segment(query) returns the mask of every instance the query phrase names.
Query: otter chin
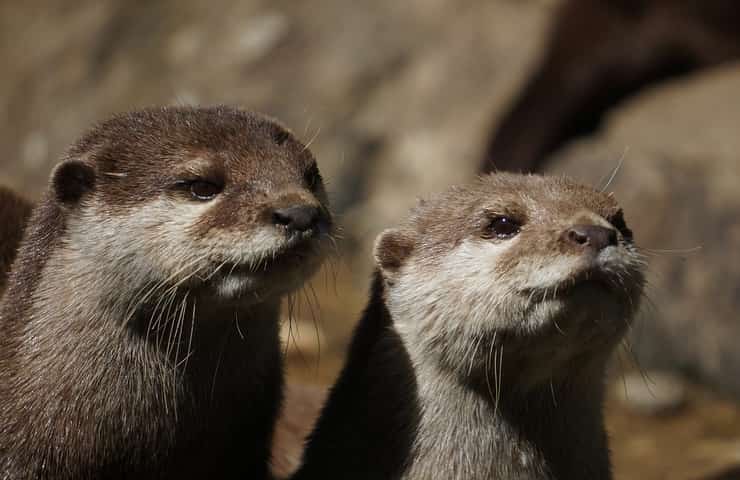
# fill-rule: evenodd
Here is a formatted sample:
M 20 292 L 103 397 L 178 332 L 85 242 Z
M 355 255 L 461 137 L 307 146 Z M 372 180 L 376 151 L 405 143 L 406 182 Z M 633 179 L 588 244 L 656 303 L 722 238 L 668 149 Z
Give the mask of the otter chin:
M 289 232 L 284 235 L 280 232 L 272 241 L 276 248 L 263 253 L 258 257 L 238 262 L 226 260 L 213 265 L 211 273 L 204 277 L 200 276 L 192 281 L 195 287 L 219 300 L 246 304 L 262 302 L 270 298 L 281 297 L 299 288 L 321 266 L 331 226 L 327 220 L 318 220 L 315 225 L 298 234 Z M 316 213 L 324 218 L 329 218 L 328 213 Z M 262 238 L 267 239 L 268 235 L 263 234 Z
M 633 259 L 605 248 L 594 255 L 588 253 L 582 258 L 574 258 L 558 266 L 562 271 L 554 276 L 561 277 L 547 285 L 525 286 L 517 292 L 519 308 L 523 315 L 520 323 L 511 328 L 510 334 L 515 335 L 520 329 L 525 336 L 534 333 L 566 335 L 566 330 L 571 330 L 573 336 L 584 335 L 590 336 L 601 334 L 607 343 L 621 338 L 629 327 L 642 294 L 642 276 L 631 263 Z M 588 322 L 585 329 L 578 326 L 582 322 Z M 578 341 L 576 337 L 568 341 Z M 511 303 L 518 302 L 512 298 Z

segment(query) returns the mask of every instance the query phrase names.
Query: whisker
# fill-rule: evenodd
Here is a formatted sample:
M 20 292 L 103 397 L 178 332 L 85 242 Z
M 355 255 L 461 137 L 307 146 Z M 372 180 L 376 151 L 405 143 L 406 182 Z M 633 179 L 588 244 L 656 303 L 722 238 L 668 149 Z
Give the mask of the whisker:
M 321 131 L 321 126 L 319 126 L 316 131 L 312 138 L 305 144 L 303 150 L 308 150 L 313 143 L 318 137 Z
M 553 402 L 553 406 L 556 408 L 558 406 L 554 389 L 552 378 L 551 378 L 549 382 L 551 397 Z
M 477 354 L 478 349 L 483 338 L 483 335 L 478 335 L 478 337 L 477 341 L 473 343 L 472 352 L 469 363 L 468 376 L 470 376 L 472 372 L 474 365 L 474 361 Z
M 178 320 L 177 348 L 175 354 L 175 366 L 179 362 L 179 358 L 182 340 L 182 336 L 184 329 L 184 324 L 185 316 L 187 312 L 187 305 L 188 297 L 190 292 L 187 290 L 183 299 L 181 310 Z
M 317 375 L 320 367 L 321 351 L 321 339 L 319 331 L 319 323 L 321 318 L 321 314 L 320 303 L 317 295 L 312 285 L 308 284 L 307 286 L 312 294 L 313 300 L 318 311 L 318 318 L 314 312 L 313 306 L 310 307 L 311 313 L 312 322 L 314 327 L 314 331 L 317 344 L 317 350 L 316 371 Z
M 500 397 L 502 392 L 503 370 L 503 363 L 504 347 L 503 342 L 499 349 L 500 352 L 498 365 L 499 363 L 498 383 L 496 391 L 496 399 L 494 411 L 494 415 L 497 413 L 499 404 Z
M 653 389 L 652 390 L 651 385 L 655 386 L 655 382 L 650 378 L 648 373 L 643 369 L 636 355 L 632 349 L 628 341 L 625 338 L 621 343 L 626 352 L 630 355 L 634 364 L 637 368 L 641 376 L 646 387 L 652 396 L 655 396 Z
M 623 152 L 618 161 L 617 166 L 613 170 L 609 178 L 603 188 L 599 189 L 602 193 L 606 191 L 609 187 L 622 167 L 624 160 L 629 149 L 629 147 L 625 147 Z
M 183 365 L 183 371 L 187 370 L 188 361 L 192 354 L 193 354 L 192 345 L 194 335 L 196 314 L 196 297 L 193 297 L 193 308 L 192 312 L 190 333 L 188 343 L 188 350 L 186 355 L 181 362 Z
M 625 370 L 622 358 L 621 352 L 619 349 L 616 351 L 616 355 L 619 365 L 620 375 L 622 382 L 625 399 L 628 399 L 629 396 L 628 391 L 627 384 L 625 376 Z M 621 347 L 624 348 L 624 346 Z
M 494 395 L 490 381 L 490 372 L 491 370 L 490 366 L 491 358 L 493 355 L 497 332 L 494 332 L 489 351 L 489 353 L 486 358 L 485 367 L 485 375 L 488 392 L 491 399 L 495 404 L 496 395 Z M 493 370 L 495 376 L 497 375 L 495 364 Z M 494 379 L 494 383 L 497 383 L 495 378 Z
M 241 330 L 238 315 L 238 311 L 236 311 L 234 312 L 235 318 L 235 325 L 238 333 L 242 341 L 246 340 L 245 339 L 245 337 Z
M 229 338 L 231 333 L 231 329 L 226 329 L 226 333 L 224 335 L 224 339 L 222 343 L 221 348 L 215 369 L 212 382 L 210 399 L 212 404 L 214 398 L 217 378 L 222 361 Z
M 679 256 L 684 255 L 689 255 L 697 253 L 704 249 L 702 245 L 698 245 L 693 247 L 680 249 L 656 249 L 645 247 L 637 247 L 638 251 L 642 252 L 649 255 L 675 255 Z

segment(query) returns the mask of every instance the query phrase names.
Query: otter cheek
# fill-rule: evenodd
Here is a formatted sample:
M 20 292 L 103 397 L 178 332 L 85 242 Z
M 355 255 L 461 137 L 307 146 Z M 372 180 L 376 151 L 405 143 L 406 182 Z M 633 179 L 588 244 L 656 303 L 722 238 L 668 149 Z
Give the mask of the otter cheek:
M 575 274 L 579 262 L 577 258 L 570 256 L 549 257 L 541 256 L 529 258 L 524 262 L 520 262 L 517 267 L 518 272 L 517 277 L 522 279 L 521 284 L 521 290 L 543 290 L 552 288 L 556 288 L 561 285 Z
M 244 294 L 244 292 L 248 289 L 250 281 L 244 277 L 238 277 L 234 275 L 229 275 L 219 282 L 217 289 L 218 295 L 227 299 L 234 299 Z

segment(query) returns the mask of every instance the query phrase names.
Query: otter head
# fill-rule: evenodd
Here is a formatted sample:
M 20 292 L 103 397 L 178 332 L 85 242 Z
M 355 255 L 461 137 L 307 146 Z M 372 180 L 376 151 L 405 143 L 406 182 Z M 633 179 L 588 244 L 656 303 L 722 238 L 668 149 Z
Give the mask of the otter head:
M 198 108 L 179 107 L 145 110 L 116 117 L 99 125 L 74 145 L 52 175 L 51 191 L 65 218 L 65 240 L 67 255 L 75 255 L 76 265 L 95 264 L 101 288 L 120 298 L 122 289 L 130 289 L 140 302 L 142 293 L 150 290 L 150 297 L 181 287 L 223 302 L 258 303 L 276 299 L 299 286 L 320 264 L 332 223 L 322 180 L 312 153 L 283 127 L 263 116 L 228 107 Z
M 562 178 L 527 175 L 497 174 L 482 178 L 474 184 L 454 189 L 421 203 L 402 227 L 386 231 L 377 240 L 375 258 L 385 284 L 386 300 L 396 326 L 411 350 L 437 359 L 443 368 L 451 369 L 465 378 L 485 374 L 485 379 L 494 367 L 493 354 L 506 359 L 514 374 L 512 381 L 527 389 L 578 370 L 582 366 L 601 364 L 625 333 L 639 303 L 643 284 L 643 261 L 637 252 L 619 206 L 611 196 Z

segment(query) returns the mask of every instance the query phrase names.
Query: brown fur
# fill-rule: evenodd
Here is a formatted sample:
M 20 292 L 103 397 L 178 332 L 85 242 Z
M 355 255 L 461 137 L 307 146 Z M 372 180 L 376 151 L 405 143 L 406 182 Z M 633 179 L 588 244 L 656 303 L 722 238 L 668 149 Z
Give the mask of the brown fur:
M 31 203 L 27 200 L 11 190 L 4 187 L 0 186 L 0 295 L 2 295 L 12 263 L 16 256 L 18 248 L 20 244 L 24 230 L 31 213 L 32 207 Z
M 544 59 L 529 79 L 508 113 L 500 121 L 489 142 L 480 170 L 487 173 L 494 170 L 533 171 L 542 169 L 547 155 L 572 138 L 595 129 L 605 112 L 625 98 L 644 88 L 669 77 L 705 68 L 740 57 L 740 4 L 733 0 L 565 0 L 555 20 Z
M 322 222 L 330 224 L 322 182 L 307 182 L 307 174 L 316 169 L 312 153 L 281 126 L 261 116 L 230 107 L 196 108 L 149 109 L 113 118 L 97 126 L 73 146 L 53 174 L 49 189 L 32 215 L 0 308 L 0 477 L 72 479 L 117 478 L 267 478 L 270 441 L 281 398 L 282 374 L 277 321 L 280 297 L 305 280 L 321 261 L 324 233 L 295 235 L 273 222 L 270 212 L 285 204 L 316 205 L 321 211 Z M 195 178 L 222 182 L 222 189 L 212 201 L 196 200 L 185 183 Z M 237 290 L 220 287 L 242 278 L 252 279 Z M 264 258 L 253 259 L 255 248 L 267 249 Z M 267 235 L 266 240 L 249 243 L 254 235 Z M 219 271 L 230 258 L 235 264 Z
M 509 480 L 610 479 L 611 473 L 602 410 L 604 372 L 608 356 L 623 337 L 638 306 L 643 284 L 642 262 L 616 201 L 610 196 L 564 178 L 498 174 L 446 192 L 421 203 L 400 227 L 384 231 L 376 245 L 376 272 L 367 308 L 356 330 L 344 368 L 311 435 L 296 480 L 336 478 L 371 479 L 488 479 Z M 610 232 L 609 242 L 598 247 L 573 240 L 569 233 L 585 226 L 599 232 Z M 500 236 L 490 228 L 501 215 L 519 224 L 512 236 Z

